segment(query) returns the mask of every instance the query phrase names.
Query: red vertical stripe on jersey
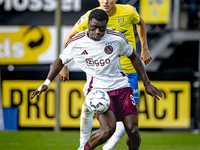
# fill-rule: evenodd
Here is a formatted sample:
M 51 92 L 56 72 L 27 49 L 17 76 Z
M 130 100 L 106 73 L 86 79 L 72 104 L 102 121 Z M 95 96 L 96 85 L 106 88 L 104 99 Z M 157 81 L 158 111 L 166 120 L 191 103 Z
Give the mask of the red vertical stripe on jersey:
M 92 90 L 93 78 L 92 76 L 90 83 L 89 82 L 89 86 L 87 94 Z

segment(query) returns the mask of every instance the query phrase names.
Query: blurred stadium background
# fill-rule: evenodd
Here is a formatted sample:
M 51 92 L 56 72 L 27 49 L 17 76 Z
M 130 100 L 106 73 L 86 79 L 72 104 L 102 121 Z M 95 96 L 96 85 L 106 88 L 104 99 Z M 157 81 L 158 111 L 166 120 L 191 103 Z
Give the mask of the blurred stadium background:
M 4 131 L 45 130 L 66 132 L 70 130 L 79 130 L 79 126 L 81 107 L 84 100 L 84 96 L 82 91 L 85 81 L 85 75 L 73 62 L 69 65 L 70 75 L 70 81 L 63 83 L 57 78 L 51 85 L 48 91 L 37 100 L 36 99 L 30 100 L 29 98 L 32 92 L 42 84 L 46 77 L 51 65 L 62 48 L 65 36 L 68 32 L 84 13 L 88 10 L 98 6 L 98 0 L 63 0 L 59 1 L 55 0 L 0 0 L 0 104 L 0 131 L 0 139 L 4 136 Z M 139 126 L 141 131 L 160 131 L 185 132 L 199 134 L 200 128 L 200 23 L 200 0 L 118 0 L 118 3 L 128 3 L 136 8 L 146 24 L 148 45 L 153 59 L 149 65 L 145 66 L 148 75 L 153 84 L 157 86 L 164 93 L 165 97 L 162 101 L 157 101 L 146 94 L 142 84 L 139 80 L 140 103 L 138 108 L 139 114 Z M 141 50 L 139 38 L 135 28 L 135 32 L 137 47 L 137 52 L 140 57 Z M 100 126 L 95 118 L 94 118 L 94 129 Z

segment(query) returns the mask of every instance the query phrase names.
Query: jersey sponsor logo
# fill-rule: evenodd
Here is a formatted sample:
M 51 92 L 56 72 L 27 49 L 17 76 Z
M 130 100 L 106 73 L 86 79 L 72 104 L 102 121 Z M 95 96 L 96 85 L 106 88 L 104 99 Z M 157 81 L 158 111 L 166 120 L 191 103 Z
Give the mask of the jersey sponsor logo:
M 95 59 L 97 60 L 93 60 L 93 58 L 87 58 L 86 61 L 86 65 L 89 66 L 103 66 L 110 63 L 110 59 L 104 59 L 106 60 L 102 59 L 99 60 Z
M 104 49 L 104 52 L 107 54 L 111 54 L 113 51 L 113 47 L 111 45 L 107 45 Z
M 81 54 L 82 55 L 88 55 L 88 53 L 85 49 Z
M 128 31 L 129 30 L 123 30 L 125 31 L 120 31 L 120 33 L 124 34 L 124 33 Z
M 123 34 L 128 31 L 127 29 L 122 31 L 117 31 Z M 116 31 L 116 28 L 112 28 L 113 31 Z
M 83 20 L 87 17 L 86 14 L 84 15 L 77 21 L 77 25 L 79 25 L 81 22 Z
M 81 19 L 79 19 L 77 23 L 78 26 L 81 22 Z

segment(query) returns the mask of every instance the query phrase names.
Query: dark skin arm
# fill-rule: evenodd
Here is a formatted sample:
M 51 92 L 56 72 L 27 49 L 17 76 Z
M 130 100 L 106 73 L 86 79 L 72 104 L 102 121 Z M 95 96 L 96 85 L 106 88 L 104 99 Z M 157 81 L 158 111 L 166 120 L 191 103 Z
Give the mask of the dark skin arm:
M 155 87 L 151 84 L 146 73 L 141 61 L 137 54 L 136 54 L 134 50 L 132 54 L 129 58 L 131 61 L 137 72 L 142 80 L 145 87 L 145 89 L 146 93 L 159 100 L 159 97 L 163 98 L 164 97 L 160 91 Z M 62 62 L 59 57 L 54 62 L 50 71 L 47 77 L 50 81 L 54 81 L 53 80 L 58 74 L 62 68 L 63 66 Z M 31 99 L 33 99 L 37 94 L 37 97 L 43 92 L 47 90 L 48 89 L 47 85 L 43 85 L 41 90 L 39 92 L 38 90 L 34 91 L 30 98 Z
M 150 83 L 150 80 L 149 80 L 145 70 L 141 61 L 139 57 L 133 49 L 133 52 L 131 56 L 129 57 L 128 57 L 131 61 L 138 74 L 143 82 L 145 89 L 146 93 L 159 100 L 161 99 L 158 97 L 164 98 L 163 94 L 154 86 Z
M 62 62 L 60 58 L 57 58 L 54 62 L 51 69 L 50 70 L 48 74 L 47 79 L 49 79 L 50 81 L 54 81 L 53 80 L 58 74 L 62 68 L 63 66 Z M 40 94 L 48 89 L 48 86 L 46 85 L 42 85 L 42 87 L 40 91 L 36 90 L 34 91 L 30 98 L 31 99 L 32 99 L 36 96 L 34 95 L 37 95 L 37 99 L 38 98 Z

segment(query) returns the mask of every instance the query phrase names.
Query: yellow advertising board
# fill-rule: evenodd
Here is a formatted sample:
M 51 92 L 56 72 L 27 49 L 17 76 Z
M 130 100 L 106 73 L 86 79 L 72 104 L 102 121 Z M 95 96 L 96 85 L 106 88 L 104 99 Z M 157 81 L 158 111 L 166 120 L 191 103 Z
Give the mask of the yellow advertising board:
M 145 23 L 156 24 L 167 24 L 169 22 L 170 16 L 170 0 L 140 0 L 140 14 L 143 19 L 144 19 Z
M 54 118 L 54 92 L 55 84 L 56 83 L 52 82 L 47 92 L 42 94 L 41 95 L 38 100 L 35 98 L 31 100 L 29 98 L 31 95 L 44 81 L 40 81 L 16 80 L 10 80 L 6 81 L 2 81 L 2 103 L 3 107 L 13 107 L 17 106 L 19 110 L 19 125 L 22 127 L 53 127 L 55 123 Z
M 143 83 L 139 82 L 140 99 L 140 103 L 138 108 L 139 114 L 139 128 L 190 128 L 191 110 L 191 91 L 190 82 L 184 81 L 152 81 L 152 84 L 162 91 L 165 96 L 165 98 L 159 101 L 146 94 L 144 91 Z M 55 84 L 53 81 L 47 92 L 41 94 L 38 100 L 35 98 L 31 100 L 29 98 L 33 91 L 37 89 L 45 81 L 37 80 L 4 80 L 2 83 L 2 103 L 3 107 L 12 107 L 17 106 L 19 110 L 19 127 L 52 127 L 55 125 L 54 114 L 54 92 Z M 79 128 L 80 124 L 80 118 L 82 105 L 84 101 L 83 87 L 86 81 L 82 80 L 61 82 L 60 101 L 60 121 L 61 127 L 66 128 Z M 95 117 L 94 118 L 93 127 L 99 127 L 99 124 Z
M 0 30 L 0 63 L 1 65 L 14 64 L 38 64 L 41 56 L 44 61 L 44 57 L 48 57 L 46 59 L 53 57 L 53 61 L 55 58 L 53 51 L 52 43 L 53 41 L 50 28 L 45 26 L 18 26 L 14 27 L 1 27 Z M 48 62 L 52 62 L 51 58 Z M 42 55 L 46 55 L 47 56 L 42 56 Z M 51 57 L 48 56 L 50 55 Z
M 139 89 L 140 93 L 139 100 L 139 104 L 138 108 L 139 114 L 139 127 L 142 128 L 189 128 L 190 126 L 191 112 L 191 86 L 189 81 L 152 81 L 151 83 L 156 86 L 159 90 L 161 90 L 165 97 L 165 98 L 160 100 L 156 100 L 144 92 L 144 87 L 142 83 L 143 82 L 139 82 Z

